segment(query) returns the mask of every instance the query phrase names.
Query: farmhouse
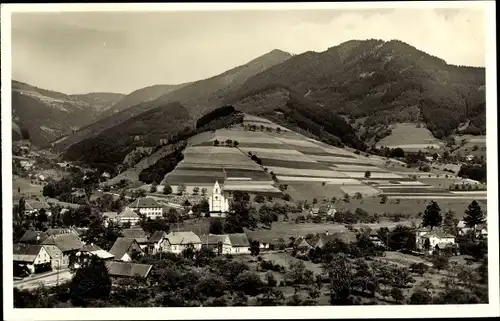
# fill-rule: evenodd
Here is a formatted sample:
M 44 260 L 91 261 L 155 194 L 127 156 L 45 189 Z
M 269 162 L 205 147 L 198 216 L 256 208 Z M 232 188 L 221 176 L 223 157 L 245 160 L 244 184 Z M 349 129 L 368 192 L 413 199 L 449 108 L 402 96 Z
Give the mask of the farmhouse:
M 103 220 L 103 224 L 106 228 L 111 222 L 115 222 L 119 221 L 117 219 L 118 213 L 116 212 L 112 212 L 108 211 L 102 213 Z
M 155 231 L 151 236 L 148 241 L 148 253 L 153 255 L 158 253 L 161 252 L 166 252 L 169 246 L 166 233 L 163 231 Z
M 148 238 L 144 230 L 140 227 L 133 227 L 135 228 L 131 228 L 122 230 L 123 237 L 128 238 L 134 238 L 141 248 L 142 249 L 146 248 L 148 244 Z
M 39 244 L 48 237 L 47 233 L 45 232 L 38 231 L 34 230 L 27 230 L 21 238 L 19 242 L 25 244 Z
M 458 234 L 462 236 L 467 234 L 472 231 L 473 231 L 473 228 L 469 227 L 466 226 L 465 222 L 462 220 L 457 223 Z M 478 224 L 476 227 L 476 237 L 487 237 L 487 227 L 486 223 L 482 223 L 484 224 Z
M 215 252 L 220 255 L 232 253 L 231 252 L 232 249 L 231 242 L 228 235 L 216 235 L 210 234 L 208 235 L 203 235 L 201 238 L 202 243 L 202 247 L 207 248 Z
M 384 244 L 382 240 L 381 240 L 379 235 L 375 229 L 372 229 L 369 234 L 368 237 L 372 243 L 378 246 L 383 246 Z
M 157 203 L 156 200 L 150 197 L 146 197 L 142 198 L 139 198 L 127 207 L 131 209 L 135 210 L 149 218 L 153 219 L 162 217 L 163 210 L 162 206 Z
M 297 249 L 298 251 L 302 252 L 306 252 L 313 248 L 309 242 L 303 237 L 298 237 L 293 244 L 293 247 Z
M 224 197 L 223 193 L 219 185 L 217 180 L 216 179 L 211 197 L 209 199 L 209 206 L 210 216 L 215 217 L 225 217 L 226 213 L 229 212 L 229 203 L 228 199 Z
M 113 255 L 115 260 L 129 262 L 131 258 L 134 253 L 143 253 L 141 248 L 137 242 L 132 238 L 119 237 L 115 242 L 109 252 Z
M 13 249 L 13 261 L 15 269 L 21 269 L 31 274 L 37 272 L 40 267 L 44 267 L 50 265 L 51 259 L 50 255 L 42 245 L 28 244 L 14 244 Z
M 201 241 L 200 237 L 191 231 L 183 231 L 181 232 L 173 232 L 169 233 L 166 237 L 169 243 L 169 251 L 175 253 L 181 253 L 184 249 L 188 248 L 188 245 L 192 244 L 195 251 L 201 249 Z
M 90 256 L 96 256 L 101 259 L 104 260 L 112 260 L 114 257 L 114 255 L 104 250 L 98 246 L 93 244 L 86 244 L 81 248 L 79 252 L 76 253 L 77 257 L 77 262 L 76 262 L 74 267 L 79 268 L 81 263 L 87 262 Z
M 455 237 L 442 231 L 431 231 L 421 235 L 417 234 L 416 239 L 416 245 L 419 250 L 427 250 L 430 254 L 435 248 L 441 249 L 449 246 L 453 246 L 455 243 Z
M 250 248 L 249 250 L 250 244 L 246 234 L 244 233 L 236 233 L 232 234 L 228 234 L 229 239 L 231 244 L 231 254 L 249 254 L 250 252 Z
M 54 234 L 49 236 L 43 241 L 41 243 L 45 248 L 51 257 L 52 259 L 52 267 L 58 269 L 63 268 L 67 268 L 69 264 L 69 258 L 71 254 L 75 254 L 82 248 L 84 244 L 80 239 L 77 234 L 70 230 L 64 231 L 64 233 L 58 234 Z
M 130 208 L 125 208 L 121 213 L 117 215 L 116 219 L 118 223 L 122 224 L 126 223 L 130 223 L 132 225 L 137 225 L 140 219 L 139 215 L 132 209 Z
M 30 200 L 26 200 L 25 203 L 25 213 L 29 215 L 39 213 L 40 210 L 45 210 L 46 214 L 49 216 L 51 216 L 50 206 L 44 201 Z
M 336 211 L 331 204 L 329 205 L 323 205 L 314 207 L 311 209 L 309 214 L 314 216 L 319 215 L 326 215 L 331 216 L 335 215 Z
M 149 275 L 153 265 L 131 263 L 127 262 L 107 261 L 106 264 L 110 277 L 116 281 L 116 280 L 124 278 L 130 278 L 134 277 L 147 278 Z

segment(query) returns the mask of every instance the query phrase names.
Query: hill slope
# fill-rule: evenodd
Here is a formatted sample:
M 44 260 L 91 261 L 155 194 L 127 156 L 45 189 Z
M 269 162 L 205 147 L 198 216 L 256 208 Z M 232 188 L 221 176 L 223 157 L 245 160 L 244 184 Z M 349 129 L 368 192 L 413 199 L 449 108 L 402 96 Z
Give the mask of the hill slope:
M 116 164 L 121 163 L 125 155 L 129 153 L 139 146 L 157 146 L 159 139 L 163 139 L 167 140 L 182 131 L 189 120 L 190 116 L 186 109 L 178 103 L 170 103 L 149 110 L 133 117 L 118 125 L 105 130 L 93 137 L 83 140 L 76 144 L 70 146 L 64 155 L 65 159 L 75 161 L 81 161 L 89 164 L 93 163 Z
M 321 106 L 326 106 L 330 110 L 355 117 L 368 117 L 366 125 L 371 126 L 381 123 L 390 123 L 423 120 L 434 135 L 440 138 L 449 134 L 467 119 L 471 119 L 473 124 L 484 131 L 485 109 L 484 85 L 485 81 L 484 68 L 477 68 L 447 65 L 445 61 L 427 54 L 401 41 L 393 41 L 385 42 L 380 40 L 354 41 L 345 42 L 322 53 L 310 52 L 295 56 L 283 63 L 270 68 L 248 79 L 231 99 L 244 96 L 248 92 L 252 92 L 276 84 L 286 86 Z
M 119 94 L 110 94 L 106 93 L 83 95 L 69 95 L 36 87 L 13 80 L 12 83 L 12 120 L 22 128 L 28 130 L 33 144 L 40 146 L 48 146 L 51 142 L 59 137 L 90 123 L 94 122 L 103 108 L 115 101 Z
M 188 84 L 182 84 L 178 85 L 154 85 L 139 89 L 127 95 L 122 96 L 120 100 L 115 102 L 109 109 L 101 115 L 103 119 L 104 118 L 113 114 L 121 111 L 138 104 L 154 100 L 162 96 L 180 88 Z
M 117 93 L 112 93 L 101 92 L 97 93 L 90 93 L 86 94 L 70 95 L 69 97 L 75 98 L 82 101 L 87 103 L 92 106 L 99 111 L 99 117 L 103 117 L 106 111 L 114 105 L 126 97 L 126 95 Z
M 57 143 L 56 146 L 59 150 L 63 150 L 72 144 L 97 134 L 107 129 L 117 125 L 137 115 L 150 109 L 176 101 L 180 102 L 189 111 L 192 116 L 192 124 L 194 124 L 197 118 L 203 114 L 222 105 L 220 102 L 224 100 L 226 94 L 236 89 L 250 77 L 274 65 L 281 63 L 291 57 L 291 55 L 281 51 L 275 50 L 256 59 L 255 59 L 244 65 L 232 69 L 224 73 L 214 77 L 189 84 L 151 101 L 142 102 L 134 106 L 125 109 L 116 113 L 80 130 L 74 134 Z

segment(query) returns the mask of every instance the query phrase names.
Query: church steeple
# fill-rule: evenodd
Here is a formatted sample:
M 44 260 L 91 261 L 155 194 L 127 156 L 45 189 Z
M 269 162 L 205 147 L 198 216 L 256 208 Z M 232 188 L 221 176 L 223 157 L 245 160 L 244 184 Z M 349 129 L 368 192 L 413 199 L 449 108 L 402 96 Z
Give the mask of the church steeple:
M 216 181 L 213 188 L 213 194 L 215 195 L 219 195 L 220 193 L 220 187 L 217 180 Z

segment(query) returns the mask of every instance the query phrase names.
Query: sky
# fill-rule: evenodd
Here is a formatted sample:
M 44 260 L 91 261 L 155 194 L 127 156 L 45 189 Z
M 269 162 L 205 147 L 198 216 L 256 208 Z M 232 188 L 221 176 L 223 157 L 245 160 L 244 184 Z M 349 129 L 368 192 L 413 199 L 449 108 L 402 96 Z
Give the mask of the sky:
M 178 84 L 208 78 L 245 63 L 274 49 L 278 49 L 294 54 L 300 54 L 310 50 L 320 52 L 349 40 L 378 39 L 387 40 L 398 39 L 452 64 L 485 67 L 485 46 L 484 15 L 481 9 L 411 9 L 329 10 L 265 11 L 158 12 L 72 12 L 50 13 L 12 13 L 12 78 L 39 87 L 69 94 L 96 92 L 113 92 L 126 94 L 141 88 L 157 84 Z

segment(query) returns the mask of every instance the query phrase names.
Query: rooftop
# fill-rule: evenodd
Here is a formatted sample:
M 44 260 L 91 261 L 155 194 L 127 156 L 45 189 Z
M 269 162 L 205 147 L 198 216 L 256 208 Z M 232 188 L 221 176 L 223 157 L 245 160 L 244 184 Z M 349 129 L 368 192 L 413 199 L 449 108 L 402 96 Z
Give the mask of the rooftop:
M 234 247 L 246 247 L 250 246 L 247 236 L 245 233 L 236 233 L 232 234 L 228 234 L 231 244 Z
M 169 240 L 170 244 L 177 245 L 186 245 L 190 243 L 194 244 L 198 244 L 202 243 L 200 237 L 191 231 L 183 231 L 181 232 L 170 232 L 167 236 L 168 241 Z
M 15 261 L 30 262 L 34 262 L 35 260 L 42 248 L 42 245 L 28 244 L 14 244 L 13 249 L 13 260 Z
M 135 239 L 133 238 L 119 237 L 115 242 L 109 252 L 110 253 L 117 259 L 121 259 L 130 249 L 134 243 L 136 243 L 138 247 L 139 246 Z
M 161 208 L 161 207 L 157 202 L 156 200 L 150 197 L 144 197 L 136 200 L 128 206 L 131 208 Z
M 113 277 L 131 277 L 138 276 L 144 278 L 148 276 L 152 268 L 152 265 L 131 263 L 127 262 L 109 261 L 106 264 L 108 271 L 109 275 Z
M 55 234 L 50 236 L 44 240 L 41 244 L 44 245 L 53 245 L 57 246 L 60 250 L 64 252 L 69 251 L 81 249 L 84 245 L 78 236 L 74 233 L 69 233 L 67 234 Z

